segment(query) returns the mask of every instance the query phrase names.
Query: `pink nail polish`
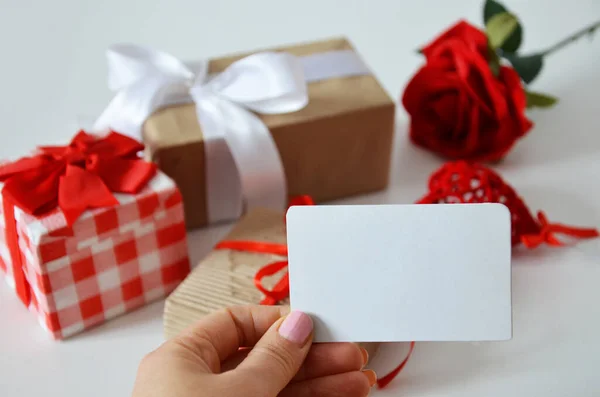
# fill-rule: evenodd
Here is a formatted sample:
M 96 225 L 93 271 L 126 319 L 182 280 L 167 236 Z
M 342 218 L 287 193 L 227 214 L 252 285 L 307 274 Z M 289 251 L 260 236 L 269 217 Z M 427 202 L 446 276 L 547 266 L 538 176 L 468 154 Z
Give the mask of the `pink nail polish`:
M 313 330 L 313 323 L 311 317 L 304 313 L 297 311 L 293 311 L 284 320 L 279 329 L 279 334 L 286 339 L 287 339 L 296 344 L 303 345 Z

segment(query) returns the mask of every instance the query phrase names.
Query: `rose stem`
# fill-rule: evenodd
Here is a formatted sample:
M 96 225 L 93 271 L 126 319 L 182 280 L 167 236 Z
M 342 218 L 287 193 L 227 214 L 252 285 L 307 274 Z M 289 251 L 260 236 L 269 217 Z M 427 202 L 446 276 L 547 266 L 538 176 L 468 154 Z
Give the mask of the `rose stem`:
M 600 20 L 594 23 L 569 36 L 541 53 L 542 56 L 546 56 L 552 53 L 561 49 L 572 42 L 573 42 L 586 35 L 589 34 L 591 35 L 596 29 L 600 27 Z

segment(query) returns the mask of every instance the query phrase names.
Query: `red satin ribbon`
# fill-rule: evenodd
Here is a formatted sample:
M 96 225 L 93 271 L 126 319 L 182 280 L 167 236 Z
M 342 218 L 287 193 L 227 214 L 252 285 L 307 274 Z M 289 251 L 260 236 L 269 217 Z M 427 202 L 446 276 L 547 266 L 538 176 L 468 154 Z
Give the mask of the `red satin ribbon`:
M 143 188 L 156 173 L 156 165 L 144 161 L 137 156 L 144 147 L 139 142 L 120 134 L 113 132 L 102 138 L 80 131 L 67 146 L 48 146 L 39 148 L 39 154 L 0 166 L 0 181 L 5 182 L 2 192 L 7 244 L 9 248 L 14 276 L 18 295 L 25 305 L 30 305 L 30 290 L 23 271 L 14 215 L 14 206 L 18 207 L 28 214 L 40 217 L 59 207 L 64 215 L 68 226 L 72 226 L 81 214 L 88 209 L 117 205 L 118 202 L 111 192 L 135 194 Z
M 254 283 L 257 289 L 261 291 L 265 297 L 260 302 L 261 305 L 274 305 L 289 296 L 289 275 L 287 271 L 271 290 L 263 286 L 262 281 L 264 277 L 271 276 L 282 270 L 288 266 L 287 259 L 270 263 L 259 269 L 254 278 Z M 245 252 L 273 254 L 287 257 L 287 244 L 270 243 L 254 241 L 226 240 L 218 243 L 214 249 L 228 249 Z M 377 381 L 378 388 L 384 388 L 400 373 L 408 361 L 415 347 L 415 342 L 411 342 L 409 352 L 403 361 L 392 371 Z M 299 196 L 290 200 L 289 207 L 296 205 L 314 205 L 314 202 L 310 196 Z
M 532 249 L 544 243 L 546 243 L 552 246 L 563 246 L 567 244 L 557 238 L 555 234 L 562 234 L 581 239 L 599 237 L 600 235 L 599 230 L 592 228 L 581 228 L 558 224 L 553 224 L 549 222 L 547 216 L 542 211 L 538 211 L 537 216 L 541 228 L 539 234 L 531 234 L 523 235 L 521 239 L 523 244 L 528 248 Z

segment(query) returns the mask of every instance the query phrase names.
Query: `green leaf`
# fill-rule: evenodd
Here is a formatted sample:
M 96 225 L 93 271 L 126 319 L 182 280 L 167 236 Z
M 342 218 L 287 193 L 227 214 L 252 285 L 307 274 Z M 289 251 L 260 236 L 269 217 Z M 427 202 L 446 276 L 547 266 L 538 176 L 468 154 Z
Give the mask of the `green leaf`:
M 494 49 L 500 48 L 515 30 L 518 25 L 518 21 L 515 15 L 508 12 L 502 12 L 504 13 L 499 13 L 490 18 L 486 25 L 486 31 L 490 46 Z
M 536 107 L 541 108 L 548 108 L 554 106 L 558 102 L 558 98 L 551 96 L 547 94 L 533 92 L 529 91 L 525 91 L 527 102 L 527 108 L 532 108 Z
M 510 62 L 512 66 L 523 80 L 527 84 L 531 83 L 537 76 L 540 72 L 543 66 L 543 56 L 540 54 L 535 54 L 527 56 L 522 56 L 514 54 L 504 54 L 504 57 Z
M 484 20 L 484 24 L 488 24 L 487 23 L 491 17 L 492 17 L 496 14 L 508 11 L 505 6 L 498 2 L 493 0 L 487 0 L 484 4 L 483 14 Z
M 522 26 L 517 22 L 517 26 L 500 48 L 505 52 L 509 53 L 513 53 L 517 51 L 520 46 L 522 41 L 523 31 Z M 484 23 L 486 26 L 490 19 L 496 15 L 508 11 L 502 4 L 496 1 L 492 0 L 487 0 L 484 5 L 483 14 Z
M 488 63 L 491 70 L 494 76 L 498 77 L 499 76 L 500 68 L 500 60 L 495 50 L 488 45 L 488 59 L 489 59 Z

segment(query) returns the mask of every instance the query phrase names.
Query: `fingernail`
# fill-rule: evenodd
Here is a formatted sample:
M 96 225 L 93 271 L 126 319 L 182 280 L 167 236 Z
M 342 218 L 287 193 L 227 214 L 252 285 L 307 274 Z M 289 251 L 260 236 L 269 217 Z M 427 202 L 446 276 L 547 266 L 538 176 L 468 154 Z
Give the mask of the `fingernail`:
M 369 359 L 369 355 L 366 349 L 362 347 L 360 347 L 361 352 L 363 361 L 363 366 L 367 365 Z
M 361 372 L 367 377 L 370 387 L 372 387 L 376 384 L 377 380 L 377 376 L 375 372 L 372 370 L 365 370 Z
M 279 334 L 286 339 L 299 345 L 304 345 L 304 344 L 311 333 L 313 329 L 313 323 L 311 317 L 304 313 L 297 311 L 293 311 L 284 320 L 279 329 Z

